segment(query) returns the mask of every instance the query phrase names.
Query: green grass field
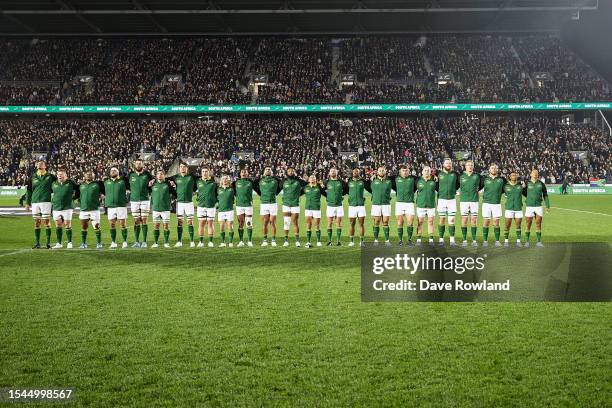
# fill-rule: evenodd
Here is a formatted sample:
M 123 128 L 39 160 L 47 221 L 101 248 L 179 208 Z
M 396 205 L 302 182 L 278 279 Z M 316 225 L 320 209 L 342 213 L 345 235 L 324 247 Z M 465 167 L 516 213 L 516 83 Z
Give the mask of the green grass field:
M 360 267 L 359 248 L 250 248 L 32 251 L 32 220 L 28 217 L 0 217 L 0 387 L 75 387 L 75 406 L 439 406 L 501 406 L 608 407 L 612 393 L 612 310 L 609 303 L 362 303 L 360 299 Z M 612 196 L 552 196 L 553 212 L 545 217 L 543 242 L 612 242 Z M 261 239 L 260 223 L 256 217 L 255 232 L 256 246 Z M 104 220 L 104 243 L 108 243 L 108 227 Z M 173 219 L 171 240 L 176 238 Z M 76 227 L 75 244 L 81 239 Z M 371 223 L 365 232 L 371 237 Z M 394 221 L 390 232 L 395 236 Z

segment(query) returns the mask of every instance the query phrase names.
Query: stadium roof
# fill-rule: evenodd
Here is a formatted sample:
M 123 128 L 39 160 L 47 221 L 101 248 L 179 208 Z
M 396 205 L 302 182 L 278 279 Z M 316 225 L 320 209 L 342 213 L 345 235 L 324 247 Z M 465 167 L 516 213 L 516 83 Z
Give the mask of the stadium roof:
M 597 12 L 599 0 L 266 0 L 6 0 L 0 0 L 0 35 L 129 35 L 133 34 L 170 35 L 280 34 L 398 33 L 473 32 L 529 32 L 558 31 L 565 22 L 583 12 Z

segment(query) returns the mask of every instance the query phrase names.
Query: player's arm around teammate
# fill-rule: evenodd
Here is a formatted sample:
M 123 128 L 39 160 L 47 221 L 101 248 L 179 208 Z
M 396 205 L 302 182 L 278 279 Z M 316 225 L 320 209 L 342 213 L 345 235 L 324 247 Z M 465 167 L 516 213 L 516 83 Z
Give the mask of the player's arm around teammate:
M 446 158 L 443 163 L 443 168 L 439 171 L 437 176 L 438 186 L 438 199 L 437 210 L 439 217 L 439 223 L 438 227 L 439 237 L 439 245 L 444 245 L 444 238 L 446 227 L 446 222 L 448 217 L 448 228 L 450 245 L 455 246 L 455 216 L 457 207 L 456 200 L 456 195 L 460 185 L 460 177 L 458 173 L 453 170 L 453 164 L 451 158 Z
M 396 194 L 395 213 L 397 225 L 397 231 L 399 240 L 398 245 L 403 245 L 404 220 L 407 226 L 407 244 L 412 244 L 412 238 L 414 230 L 413 225 L 415 214 L 415 206 L 414 202 L 418 179 L 416 176 L 410 175 L 408 167 L 404 165 L 400 167 L 400 175 L 392 179 L 393 183 L 392 187 Z
M 538 170 L 534 169 L 531 171 L 530 178 L 524 188 L 523 193 L 526 198 L 526 209 L 525 213 L 526 221 L 526 231 L 525 236 L 526 240 L 525 245 L 529 246 L 530 235 L 533 219 L 535 216 L 536 226 L 536 246 L 542 247 L 543 245 L 541 241 L 543 212 L 542 201 L 546 207 L 546 212 L 550 212 L 550 202 L 545 184 L 538 179 L 539 174 Z
M 79 218 L 81 225 L 81 243 L 79 248 L 83 249 L 87 248 L 87 238 L 89 223 L 91 222 L 96 238 L 96 249 L 102 248 L 101 238 L 100 217 L 100 200 L 104 193 L 104 183 L 94 180 L 93 171 L 89 170 L 84 173 L 84 182 L 79 185 L 79 207 L 80 209 Z
M 325 194 L 325 187 L 323 183 L 318 183 L 315 174 L 308 177 L 308 184 L 303 187 L 302 190 L 305 197 L 305 214 L 307 229 L 307 241 L 305 247 L 310 249 L 311 245 L 312 231 L 313 223 L 316 230 L 316 238 L 318 247 L 322 246 L 321 241 L 320 220 L 321 222 L 321 196 Z
M 513 220 L 515 221 L 516 241 L 516 246 L 521 248 L 521 226 L 523 214 L 522 209 L 523 204 L 522 201 L 523 185 L 518 180 L 518 174 L 516 171 L 512 171 L 510 175 L 508 183 L 504 186 L 505 202 L 505 213 L 504 246 L 509 247 L 509 233 Z
M 366 190 L 371 193 L 371 184 L 370 180 L 363 180 L 361 177 L 361 172 L 359 168 L 353 168 L 351 177 L 348 181 L 348 200 L 349 231 L 350 239 L 349 246 L 354 246 L 355 227 L 357 222 L 359 222 L 359 226 L 360 246 L 365 246 L 365 218 L 366 214 L 365 203 L 365 192 Z
M 204 232 L 206 228 L 208 239 L 208 247 L 214 247 L 213 239 L 214 235 L 214 221 L 216 213 L 217 193 L 217 185 L 213 177 L 212 170 L 205 165 L 201 170 L 201 176 L 196 182 L 198 199 L 197 214 L 199 227 L 198 230 L 199 239 L 198 248 L 204 247 Z
M 130 189 L 129 181 L 129 177 L 122 177 L 119 172 L 118 168 L 112 167 L 109 173 L 110 177 L 104 180 L 104 205 L 107 211 L 107 216 L 110 226 L 111 245 L 108 247 L 112 249 L 117 248 L 116 238 L 117 234 L 116 225 L 118 219 L 123 240 L 121 248 L 128 248 L 127 211 L 127 193 Z
M 392 182 L 387 176 L 385 166 L 379 166 L 376 174 L 371 181 L 372 199 L 371 213 L 374 223 L 373 229 L 374 239 L 374 245 L 378 245 L 379 241 L 378 240 L 381 221 L 382 223 L 386 246 L 390 246 L 389 222 L 391 211 L 391 207 L 390 202 L 391 198 Z
M 438 188 L 438 184 L 431 176 L 431 167 L 425 166 L 422 170 L 422 174 L 417 183 L 416 207 L 417 219 L 417 239 L 416 244 L 421 245 L 423 230 L 423 225 L 426 217 L 428 225 L 429 245 L 433 245 L 434 223 L 436 204 L 436 193 Z
M 244 246 L 244 232 L 245 226 L 247 231 L 247 245 L 252 248 L 253 244 L 252 240 L 253 228 L 253 191 L 256 191 L 255 186 L 255 182 L 250 179 L 248 169 L 244 168 L 240 170 L 240 178 L 234 181 L 233 184 L 236 195 L 236 212 L 238 223 L 238 230 L 239 238 L 238 247 Z
M 160 235 L 160 224 L 163 224 L 163 245 L 166 249 L 170 247 L 169 242 L 170 229 L 169 231 L 171 205 L 171 200 L 173 196 L 176 196 L 176 192 L 173 186 L 174 183 L 165 179 L 165 171 L 160 169 L 156 174 L 156 178 L 151 187 L 151 206 L 153 219 L 154 235 L 154 243 L 151 248 L 157 248 Z
M 196 181 L 198 177 L 189 173 L 189 169 L 186 163 L 182 162 L 179 165 L 179 174 L 168 178 L 168 180 L 174 183 L 176 191 L 177 239 L 175 247 L 182 247 L 182 242 L 184 227 L 184 220 L 187 220 L 190 245 L 191 248 L 195 247 L 194 236 L 194 227 L 193 222 L 195 211 L 193 200 L 193 196 L 197 189 Z
M 73 200 L 78 198 L 79 189 L 77 184 L 72 180 L 68 179 L 67 173 L 65 169 L 61 168 L 57 170 L 57 180 L 52 185 L 52 202 L 53 218 L 55 222 L 56 230 L 56 238 L 57 242 L 53 248 L 58 249 L 63 247 L 62 240 L 64 227 L 66 230 L 67 248 L 72 248 L 72 228 Z
M 44 224 L 45 230 L 46 241 L 45 248 L 50 249 L 51 231 L 50 221 L 52 206 L 51 200 L 52 192 L 52 184 L 57 180 L 56 176 L 47 172 L 46 162 L 41 160 L 36 163 L 36 170 L 26 184 L 26 201 L 25 206 L 26 210 L 31 210 L 32 216 L 34 220 L 34 227 L 35 243 L 32 249 L 41 249 L 40 240 L 41 228 Z
M 226 232 L 228 238 L 227 247 L 233 247 L 233 231 L 234 213 L 235 191 L 228 175 L 223 175 L 220 180 L 220 184 L 217 190 L 218 208 L 218 219 L 220 230 L 220 243 L 219 247 L 226 247 Z

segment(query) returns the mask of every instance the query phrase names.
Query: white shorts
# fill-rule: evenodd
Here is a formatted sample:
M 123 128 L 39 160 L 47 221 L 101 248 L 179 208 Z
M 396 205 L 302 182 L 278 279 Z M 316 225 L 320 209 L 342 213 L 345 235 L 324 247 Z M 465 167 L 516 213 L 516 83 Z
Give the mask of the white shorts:
M 543 215 L 543 209 L 541 206 L 537 207 L 533 207 L 527 206 L 525 212 L 525 216 L 528 217 L 532 218 L 534 215 L 534 214 L 539 216 L 542 217 Z
M 218 212 L 218 221 L 221 222 L 226 221 L 233 222 L 234 220 L 234 211 L 232 210 L 230 211 L 228 211 Z
M 460 207 L 461 215 L 464 216 L 473 215 L 471 216 L 476 216 L 478 215 L 478 211 L 479 203 L 477 202 L 460 202 Z
M 276 216 L 278 211 L 278 207 L 276 203 L 271 203 L 273 204 L 268 203 L 270 204 L 261 204 L 260 207 L 260 215 L 263 216 L 265 215 Z
M 239 215 L 245 214 L 247 216 L 252 216 L 253 214 L 253 207 L 251 206 L 249 207 L 236 207 L 236 214 Z
M 482 217 L 486 219 L 492 218 L 496 219 L 501 218 L 502 214 L 501 204 L 495 204 L 483 203 L 482 210 Z
M 72 221 L 73 211 L 74 210 L 70 209 L 68 210 L 63 210 L 59 211 L 53 210 L 53 220 L 56 221 L 63 219 L 65 221 Z
M 336 217 L 343 217 L 344 215 L 344 210 L 343 206 L 328 206 L 326 209 L 326 216 L 331 218 Z
M 435 216 L 435 208 L 420 208 L 416 208 L 417 217 L 421 218 L 423 217 L 434 218 Z
M 93 210 L 91 211 L 81 211 L 79 214 L 79 219 L 82 220 L 89 220 L 94 224 L 99 224 L 100 222 L 100 211 L 98 210 Z
M 34 218 L 49 218 L 51 215 L 51 210 L 52 206 L 51 202 L 42 202 L 38 203 L 32 203 L 31 206 L 31 212 Z
M 214 220 L 216 213 L 216 208 L 197 207 L 197 218 L 201 220 L 206 220 L 204 219 L 210 220 Z
M 299 206 L 293 207 L 291 207 L 283 205 L 282 208 L 283 213 L 300 214 L 300 208 Z
M 133 215 L 140 216 L 140 214 L 147 215 L 150 211 L 150 201 L 131 201 L 130 203 L 132 216 Z
M 158 222 L 169 223 L 170 221 L 170 211 L 153 211 L 152 216 L 154 222 Z
M 396 202 L 395 207 L 395 213 L 396 217 L 401 216 L 414 216 L 415 214 L 415 207 L 414 203 L 410 202 Z
M 176 211 L 177 217 L 182 217 L 193 218 L 195 212 L 194 205 L 193 203 L 186 203 L 178 202 L 176 205 Z
M 515 219 L 522 219 L 523 216 L 522 211 L 509 210 L 505 210 L 504 216 L 506 217 L 504 218 Z
M 371 209 L 371 216 L 377 217 L 380 216 L 389 217 L 391 214 L 391 206 L 389 205 L 378 205 L 372 204 Z
M 437 210 L 438 214 L 441 216 L 454 216 L 456 213 L 456 200 L 454 199 L 438 199 Z
M 305 210 L 305 217 L 310 217 L 318 219 L 322 218 L 321 217 L 321 211 L 319 210 Z
M 348 214 L 349 218 L 362 218 L 366 216 L 366 211 L 365 206 L 349 206 L 348 209 Z
M 114 208 L 108 208 L 107 211 L 107 216 L 108 220 L 112 220 L 116 219 L 123 220 L 127 219 L 127 207 L 118 207 Z

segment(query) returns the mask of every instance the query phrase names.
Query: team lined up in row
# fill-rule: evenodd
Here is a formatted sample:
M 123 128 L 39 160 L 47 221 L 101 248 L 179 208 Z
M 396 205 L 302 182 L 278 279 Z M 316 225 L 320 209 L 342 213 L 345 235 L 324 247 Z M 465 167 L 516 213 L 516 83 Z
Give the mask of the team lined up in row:
M 288 168 L 284 179 L 274 177 L 269 166 L 260 178 L 253 180 L 246 169 L 240 170 L 240 178 L 232 182 L 229 176 L 224 175 L 217 184 L 209 168 L 202 168 L 200 176 L 190 174 L 187 164 L 181 163 L 178 175 L 166 178 L 164 170 L 158 170 L 155 177 L 145 170 L 142 160 L 135 160 L 133 171 L 122 177 L 117 168 L 111 168 L 108 179 L 95 181 L 91 171 L 85 173 L 83 183 L 77 184 L 68 178 L 65 169 L 59 169 L 56 176 L 47 172 L 45 161 L 38 162 L 36 171 L 28 183 L 26 202 L 35 220 L 35 248 L 40 248 L 41 225 L 46 227 L 46 247 L 50 247 L 50 216 L 55 220 L 57 242 L 54 248 L 62 248 L 63 231 L 65 227 L 68 249 L 72 247 L 72 216 L 74 199 L 79 202 L 82 240 L 81 248 L 87 248 L 87 233 L 90 221 L 96 233 L 96 248 L 102 248 L 99 205 L 102 199 L 110 222 L 111 248 L 116 248 L 117 220 L 121 229 L 122 247 L 127 247 L 127 209 L 129 192 L 131 212 L 134 219 L 134 247 L 146 247 L 148 231 L 147 218 L 152 210 L 154 247 L 158 247 L 163 225 L 163 247 L 169 247 L 171 200 L 176 199 L 178 247 L 182 246 L 183 230 L 186 219 L 191 247 L 195 247 L 194 215 L 198 220 L 198 247 L 203 247 L 206 232 L 209 248 L 214 246 L 214 217 L 218 217 L 220 229 L 220 246 L 233 246 L 235 214 L 238 221 L 239 246 L 252 246 L 253 212 L 253 191 L 259 195 L 263 234 L 262 246 L 268 246 L 268 234 L 272 233 L 270 245 L 276 246 L 277 195 L 282 192 L 284 246 L 289 246 L 289 231 L 293 225 L 296 246 L 301 246 L 299 232 L 300 196 L 305 196 L 304 209 L 307 227 L 307 247 L 311 246 L 313 226 L 316 234 L 316 245 L 321 247 L 321 198 L 326 196 L 327 245 L 332 246 L 333 227 L 335 223 L 336 245 L 341 245 L 344 196 L 348 195 L 348 216 L 350 224 L 350 247 L 355 245 L 355 229 L 359 224 L 359 244 L 363 247 L 365 238 L 365 190 L 371 194 L 374 242 L 378 246 L 381 224 L 386 245 L 390 245 L 391 191 L 396 193 L 395 212 L 399 245 L 412 244 L 415 214 L 417 219 L 416 244 L 421 244 L 424 224 L 427 219 L 429 243 L 433 244 L 435 210 L 439 215 L 439 244 L 443 246 L 447 224 L 450 244 L 455 246 L 455 216 L 457 211 L 456 196 L 460 199 L 462 246 L 467 246 L 467 230 L 470 225 L 473 246 L 479 246 L 476 239 L 479 208 L 479 195 L 482 190 L 483 246 L 488 246 L 489 228 L 493 225 L 496 246 L 501 246 L 499 221 L 502 216 L 501 199 L 505 195 L 505 245 L 508 246 L 509 230 L 514 219 L 517 246 L 521 246 L 521 228 L 523 213 L 523 197 L 526 197 L 526 245 L 528 245 L 532 221 L 536 220 L 537 245 L 541 245 L 542 202 L 549 211 L 550 206 L 546 186 L 538 178 L 538 170 L 533 170 L 527 182 L 519 182 L 517 172 L 512 172 L 508 180 L 499 175 L 497 165 L 492 164 L 486 177 L 475 173 L 473 162 L 467 161 L 462 175 L 453 170 L 452 160 L 446 159 L 441 170 L 434 176 L 429 167 L 423 167 L 421 177 L 410 175 L 407 167 L 401 167 L 398 176 L 388 176 L 384 167 L 379 167 L 371 179 L 364 179 L 359 168 L 353 169 L 351 177 L 343 181 L 335 168 L 330 169 L 328 180 L 317 180 L 315 176 L 297 178 L 294 168 Z M 197 195 L 197 210 L 193 203 L 193 194 Z M 405 223 L 408 241 L 403 240 Z

